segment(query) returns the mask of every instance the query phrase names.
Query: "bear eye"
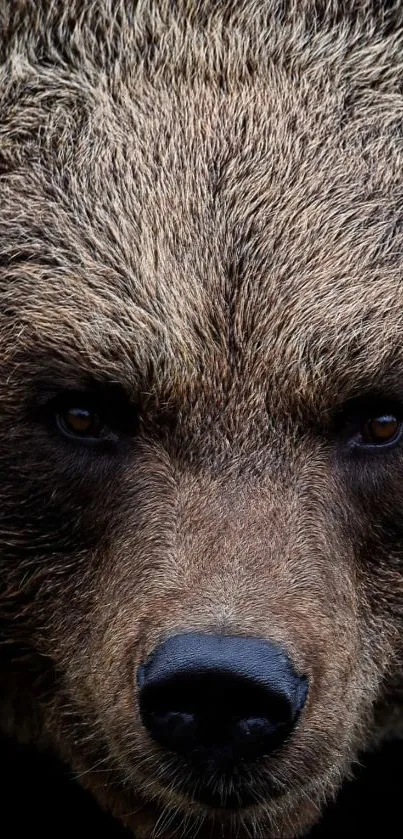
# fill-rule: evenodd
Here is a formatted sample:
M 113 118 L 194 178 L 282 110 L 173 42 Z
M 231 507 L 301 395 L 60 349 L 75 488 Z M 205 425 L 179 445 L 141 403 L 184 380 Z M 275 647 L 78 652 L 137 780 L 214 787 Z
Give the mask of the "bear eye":
M 403 407 L 399 402 L 389 399 L 383 399 L 376 396 L 366 396 L 362 398 L 350 400 L 341 411 L 336 425 L 345 443 L 356 449 L 370 449 L 392 447 L 401 440 L 403 428 Z
M 104 440 L 110 440 L 115 438 L 110 429 L 105 419 L 105 412 L 102 407 L 95 404 L 90 394 L 83 394 L 65 393 L 53 403 L 53 415 L 57 430 L 64 436 L 81 442 L 93 443 Z
M 77 437 L 94 438 L 99 437 L 102 430 L 102 424 L 98 415 L 95 411 L 85 407 L 77 405 L 78 406 L 72 406 L 56 413 L 57 422 L 61 431 Z
M 380 446 L 393 443 L 400 437 L 402 423 L 394 413 L 386 413 L 368 419 L 363 425 L 361 429 L 361 438 L 364 445 Z

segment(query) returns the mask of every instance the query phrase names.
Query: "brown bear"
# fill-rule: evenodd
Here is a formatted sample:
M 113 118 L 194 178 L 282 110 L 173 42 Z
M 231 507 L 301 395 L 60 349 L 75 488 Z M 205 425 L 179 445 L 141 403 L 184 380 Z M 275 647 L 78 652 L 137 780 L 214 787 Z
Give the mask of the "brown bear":
M 308 832 L 350 772 L 358 755 L 401 731 L 403 682 L 403 349 L 403 5 L 395 0 L 0 0 L 1 45 L 0 128 L 0 586 L 1 726 L 5 735 L 56 753 L 109 812 L 138 837 L 296 837 Z

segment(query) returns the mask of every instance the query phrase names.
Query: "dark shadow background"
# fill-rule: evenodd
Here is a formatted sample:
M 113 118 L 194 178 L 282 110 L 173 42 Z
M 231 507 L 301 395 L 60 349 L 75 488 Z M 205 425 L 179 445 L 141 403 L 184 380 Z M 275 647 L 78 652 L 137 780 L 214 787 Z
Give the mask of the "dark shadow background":
M 38 754 L 35 750 L 18 746 L 12 741 L 0 740 L 0 797 L 2 816 L 0 824 L 0 836 L 4 839 L 23 839 L 35 835 L 42 839 L 54 839 L 85 836 L 89 839 L 128 839 L 128 833 L 106 814 L 102 813 L 93 799 L 69 775 L 68 771 L 50 756 Z M 403 785 L 403 742 L 391 742 L 376 754 L 366 758 L 363 766 L 356 770 L 356 780 L 345 785 L 334 805 L 329 806 L 322 821 L 309 835 L 309 839 L 324 839 L 328 837 L 361 836 L 374 836 L 385 837 L 402 835 Z

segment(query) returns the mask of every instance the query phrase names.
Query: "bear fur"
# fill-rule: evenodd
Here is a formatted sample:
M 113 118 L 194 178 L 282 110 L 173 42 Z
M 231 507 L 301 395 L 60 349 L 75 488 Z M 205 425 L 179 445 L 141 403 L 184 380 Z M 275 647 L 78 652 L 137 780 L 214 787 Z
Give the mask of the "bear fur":
M 51 749 L 116 819 L 137 836 L 298 837 L 310 829 L 352 770 L 358 755 L 401 733 L 403 678 L 403 445 L 362 445 L 366 421 L 390 415 L 400 428 L 403 417 L 403 5 L 373 0 L 0 0 L 0 372 L 0 585 L 1 727 L 4 735 L 40 749 Z M 193 631 L 261 637 L 282 645 L 309 682 L 309 697 L 295 733 L 279 752 L 243 774 L 256 803 L 243 809 L 210 809 L 182 790 L 187 767 L 152 742 L 140 720 L 135 672 L 161 640 L 174 633 Z M 64 433 L 60 418 L 80 401 L 94 405 L 111 435 L 92 446 Z

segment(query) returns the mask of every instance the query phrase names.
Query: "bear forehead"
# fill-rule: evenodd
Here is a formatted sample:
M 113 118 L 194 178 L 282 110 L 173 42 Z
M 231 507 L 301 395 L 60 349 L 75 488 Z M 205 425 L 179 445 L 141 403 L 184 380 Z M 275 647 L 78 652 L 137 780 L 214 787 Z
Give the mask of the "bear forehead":
M 310 401 L 325 393 L 330 403 L 353 391 L 378 386 L 400 362 L 402 317 L 401 131 L 398 127 L 403 97 L 329 82 L 318 66 L 315 86 L 280 70 L 225 91 L 212 82 L 179 80 L 170 87 L 141 80 L 129 87 L 127 81 L 111 86 L 83 75 L 78 90 L 75 74 L 51 75 L 39 66 L 33 81 L 31 68 L 20 66 L 15 91 L 11 83 L 5 95 L 2 148 L 12 164 L 1 185 L 0 306 L 5 319 L 20 342 L 33 342 L 40 354 L 58 357 L 64 352 L 67 361 L 132 384 L 137 372 L 156 368 L 164 388 L 215 366 L 223 379 L 236 371 L 263 388 L 291 388 Z
M 163 213 L 157 229 L 143 222 L 137 232 L 116 228 L 114 245 L 99 231 L 89 229 L 89 245 L 85 241 L 85 228 L 66 224 L 63 239 L 54 218 L 49 220 L 45 236 L 33 235 L 25 228 L 21 255 L 15 254 L 0 277 L 0 308 L 20 344 L 28 343 L 43 359 L 63 356 L 70 366 L 117 380 L 129 388 L 151 376 L 165 394 L 182 382 L 198 379 L 200 371 L 219 370 L 218 377 L 229 379 L 235 371 L 256 388 L 298 391 L 303 401 L 325 400 L 332 404 L 357 392 L 388 385 L 388 375 L 395 390 L 396 369 L 400 367 L 403 303 L 399 234 L 391 221 L 389 233 L 381 222 L 374 238 L 386 240 L 386 253 L 366 254 L 364 229 L 356 240 L 346 224 L 343 234 L 347 243 L 328 241 L 325 230 L 318 231 L 314 242 L 309 231 L 286 230 L 284 242 L 270 238 L 263 226 L 239 247 L 233 243 L 231 227 L 222 227 L 223 236 L 190 235 L 187 245 L 175 247 Z M 374 247 L 370 229 L 368 251 Z M 94 245 L 94 238 L 99 240 L 99 252 Z
M 236 263 L 230 268 L 217 259 L 211 270 L 206 258 L 206 273 L 187 271 L 170 259 L 170 270 L 165 272 L 163 254 L 146 272 L 133 261 L 126 272 L 97 263 L 96 257 L 81 264 L 47 265 L 38 253 L 35 258 L 13 263 L 0 296 L 4 336 L 11 335 L 15 348 L 28 349 L 32 370 L 50 362 L 52 371 L 63 367 L 79 378 L 80 373 L 120 383 L 126 388 L 157 388 L 164 398 L 201 379 L 214 387 L 227 386 L 235 377 L 256 392 L 280 394 L 284 405 L 290 409 L 295 400 L 321 412 L 358 393 L 377 389 L 401 396 L 403 305 L 402 281 L 392 270 L 362 271 L 352 263 L 351 270 L 338 273 L 324 262 L 310 273 L 290 272 L 279 278 L 269 258 L 258 272 L 244 262 L 241 273 Z
M 138 207 L 135 186 L 112 172 L 94 184 L 92 171 L 73 173 L 47 172 L 38 166 L 33 177 L 26 170 L 10 179 L 8 219 L 3 215 L 2 311 L 10 318 L 10 305 L 23 329 L 21 341 L 30 337 L 44 353 L 74 355 L 74 363 L 88 366 L 132 383 L 136 370 L 148 370 L 153 363 L 169 389 L 169 379 L 195 378 L 200 370 L 226 364 L 229 377 L 233 368 L 269 389 L 285 387 L 303 391 L 308 400 L 324 390 L 331 401 L 355 389 L 373 388 L 400 357 L 403 309 L 400 213 L 393 190 L 374 198 L 351 195 L 347 179 L 344 195 L 332 194 L 332 169 L 327 173 L 328 193 L 320 183 L 301 186 L 297 199 L 292 186 L 285 188 L 279 203 L 275 176 L 258 192 L 267 172 L 262 166 L 256 187 L 260 201 L 256 208 L 250 200 L 251 180 L 233 189 L 233 204 L 224 185 L 214 199 L 211 185 L 194 170 L 191 163 L 182 174 L 187 190 L 177 177 L 176 192 L 170 183 L 172 201 L 165 200 L 163 172 Z M 250 160 L 251 179 L 255 164 Z

